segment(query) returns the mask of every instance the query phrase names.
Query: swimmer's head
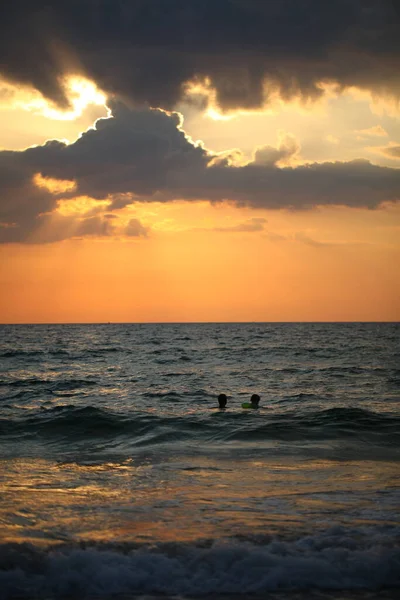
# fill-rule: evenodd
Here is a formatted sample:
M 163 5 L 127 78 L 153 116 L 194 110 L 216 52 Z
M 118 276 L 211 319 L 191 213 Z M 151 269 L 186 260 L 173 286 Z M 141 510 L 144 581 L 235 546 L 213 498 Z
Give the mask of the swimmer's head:
M 219 408 L 225 408 L 227 403 L 227 397 L 226 395 L 222 393 L 223 394 L 219 394 L 218 398 Z
M 257 394 L 253 394 L 251 397 L 251 404 L 255 406 L 258 406 L 260 400 L 260 396 Z

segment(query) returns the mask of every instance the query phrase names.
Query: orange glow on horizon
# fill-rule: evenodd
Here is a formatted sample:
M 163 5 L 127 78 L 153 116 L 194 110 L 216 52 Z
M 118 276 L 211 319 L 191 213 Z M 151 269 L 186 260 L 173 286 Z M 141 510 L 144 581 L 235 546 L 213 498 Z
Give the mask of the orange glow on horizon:
M 1 249 L 0 285 L 5 292 L 0 299 L 1 322 L 191 322 L 216 321 L 397 321 L 400 315 L 400 282 L 393 274 L 393 267 L 399 260 L 398 228 L 392 224 L 398 209 L 374 210 L 327 209 L 300 213 L 254 211 L 220 205 L 215 207 L 177 203 L 161 207 L 145 205 L 136 207 L 136 218 L 150 217 L 169 220 L 169 228 L 153 229 L 149 238 L 78 240 L 39 245 L 5 245 Z M 252 231 L 245 227 L 256 217 L 263 227 Z

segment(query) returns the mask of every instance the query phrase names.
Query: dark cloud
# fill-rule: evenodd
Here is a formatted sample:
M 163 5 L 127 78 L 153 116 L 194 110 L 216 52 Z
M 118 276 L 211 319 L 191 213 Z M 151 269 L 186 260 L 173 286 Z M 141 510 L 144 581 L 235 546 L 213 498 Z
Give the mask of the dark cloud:
M 253 108 L 263 103 L 263 80 L 279 89 L 284 99 L 300 93 L 307 97 L 316 97 L 321 92 L 316 83 L 322 80 L 338 82 L 340 86 L 355 86 L 400 96 L 400 4 L 394 0 L 214 0 L 62 0 L 51 3 L 46 0 L 14 0 L 2 3 L 0 10 L 0 73 L 11 80 L 32 85 L 60 105 L 67 104 L 60 78 L 67 72 L 80 72 L 95 80 L 102 89 L 122 99 L 167 108 L 175 107 L 188 80 L 208 78 L 217 92 L 218 103 L 225 109 L 240 107 Z
M 97 121 L 96 128 L 85 133 L 71 146 L 55 140 L 20 152 L 0 152 L 0 230 L 0 241 L 24 241 L 35 231 L 56 206 L 57 201 L 83 195 L 99 200 L 109 200 L 105 219 L 93 211 L 73 234 L 90 235 L 96 234 L 109 235 L 113 230 L 112 211 L 134 202 L 166 202 L 178 199 L 218 202 L 228 200 L 244 206 L 269 209 L 291 208 L 304 209 L 319 205 L 339 205 L 374 208 L 385 201 L 400 200 L 400 169 L 375 166 L 364 159 L 349 162 L 321 163 L 281 168 L 276 165 L 276 160 L 292 155 L 298 150 L 295 142 L 284 144 L 274 152 L 270 147 L 268 160 L 261 160 L 256 153 L 255 161 L 243 166 L 234 166 L 191 140 L 182 129 L 180 115 L 155 109 L 130 110 L 120 105 L 113 105 L 114 117 Z M 35 173 L 45 178 L 75 181 L 74 191 L 54 192 L 35 184 Z M 126 235 L 145 235 L 134 220 L 126 231 Z
M 37 222 L 40 216 L 54 209 L 55 201 L 53 196 L 48 190 L 36 186 L 32 181 L 36 170 L 22 162 L 22 153 L 9 151 L 0 151 L 0 241 L 24 240 L 29 235 L 33 223 Z
M 38 171 L 45 177 L 74 180 L 77 182 L 76 195 L 88 194 L 94 198 L 103 198 L 109 194 L 117 195 L 116 204 L 121 207 L 131 202 L 132 194 L 149 197 L 158 191 L 168 187 L 168 178 L 170 173 L 204 168 L 208 160 L 208 154 L 202 147 L 191 144 L 180 127 L 180 118 L 177 113 L 167 114 L 160 110 L 128 110 L 124 105 L 113 105 L 114 118 L 97 120 L 96 129 L 90 129 L 74 143 L 70 145 L 57 141 L 50 141 L 43 146 L 30 148 L 20 155 L 23 163 Z

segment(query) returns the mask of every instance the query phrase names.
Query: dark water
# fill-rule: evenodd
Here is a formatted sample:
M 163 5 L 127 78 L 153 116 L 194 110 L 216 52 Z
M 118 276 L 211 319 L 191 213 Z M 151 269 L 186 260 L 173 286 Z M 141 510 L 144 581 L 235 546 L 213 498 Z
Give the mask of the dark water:
M 153 595 L 260 597 L 284 593 L 291 598 L 394 598 L 400 586 L 399 514 L 400 420 L 400 324 L 226 324 L 152 325 L 112 324 L 108 325 L 0 326 L 0 598 L 76 598 Z M 256 392 L 262 396 L 259 410 L 243 410 L 240 405 Z M 227 411 L 217 410 L 216 396 L 222 391 L 229 395 Z

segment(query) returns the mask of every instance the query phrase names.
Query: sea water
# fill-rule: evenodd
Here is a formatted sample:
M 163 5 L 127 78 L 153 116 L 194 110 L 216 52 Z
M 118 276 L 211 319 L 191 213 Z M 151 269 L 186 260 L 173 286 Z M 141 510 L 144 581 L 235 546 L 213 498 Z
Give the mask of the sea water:
M 262 598 L 395 598 L 400 588 L 399 512 L 400 418 L 400 369 L 399 324 L 121 324 L 0 326 L 0 598 L 96 598 L 152 596 Z M 258 411 L 240 408 L 254 392 L 262 396 Z M 227 410 L 217 409 L 217 394 L 228 394 Z

